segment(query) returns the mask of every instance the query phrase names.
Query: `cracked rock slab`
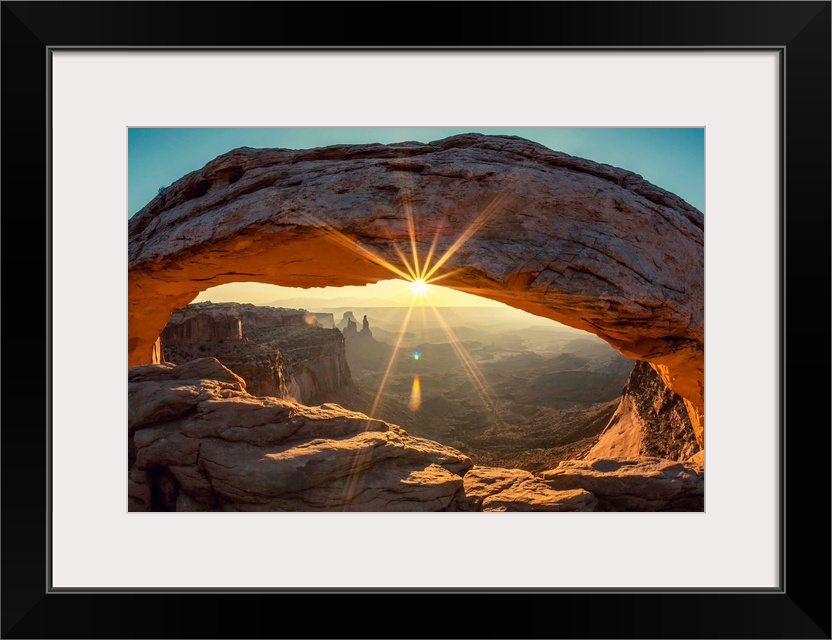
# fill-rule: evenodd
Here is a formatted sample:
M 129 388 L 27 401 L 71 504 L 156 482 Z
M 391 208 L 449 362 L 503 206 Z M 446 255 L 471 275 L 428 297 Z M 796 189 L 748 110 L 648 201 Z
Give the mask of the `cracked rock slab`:
M 559 490 L 582 488 L 593 493 L 597 498 L 602 511 L 702 511 L 704 507 L 704 473 L 702 464 L 690 461 L 678 462 L 657 458 L 599 458 L 592 460 L 575 460 L 563 461 L 553 470 L 545 471 L 541 475 L 550 487 Z
M 557 490 L 529 472 L 522 470 L 474 466 L 465 475 L 464 482 L 467 508 L 474 511 L 507 512 L 531 512 L 596 511 L 598 506 L 598 501 L 591 493 L 581 488 Z
M 274 398 L 250 396 L 232 373 L 212 357 L 180 366 L 150 365 L 131 368 L 128 378 L 128 402 L 131 407 L 128 495 L 130 511 L 172 510 L 191 511 L 452 511 L 463 498 L 463 475 L 472 464 L 469 458 L 456 450 L 428 440 L 412 437 L 400 428 L 332 404 L 310 407 Z

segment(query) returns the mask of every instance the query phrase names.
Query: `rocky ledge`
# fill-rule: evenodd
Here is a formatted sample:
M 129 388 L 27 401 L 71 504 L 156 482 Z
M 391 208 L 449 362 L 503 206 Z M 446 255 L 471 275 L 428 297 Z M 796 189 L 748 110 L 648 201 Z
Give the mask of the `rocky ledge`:
M 472 466 L 471 460 L 457 451 L 435 443 L 410 436 L 400 428 L 333 405 L 309 407 L 276 398 L 252 396 L 245 392 L 244 381 L 211 357 L 178 366 L 164 363 L 131 368 L 129 376 L 129 431 L 131 435 L 129 497 L 131 511 L 190 511 L 213 510 L 236 511 L 429 511 L 456 510 L 455 502 L 463 496 L 462 473 Z
M 702 464 L 691 462 L 675 462 L 657 458 L 600 458 L 595 460 L 573 460 L 561 462 L 556 469 L 541 473 L 549 486 L 561 490 L 580 488 L 590 491 L 597 497 L 601 511 L 702 511 L 704 507 L 704 477 Z
M 572 511 L 597 511 L 598 501 L 593 494 L 580 488 L 561 490 L 555 490 L 549 484 L 525 470 L 475 466 L 464 475 L 464 486 L 466 501 L 462 504 L 469 510 L 475 511 L 518 512 L 540 511 L 549 512 Z
M 510 511 L 701 510 L 704 487 L 701 464 L 653 459 L 605 459 L 567 462 L 537 476 L 523 470 L 477 467 L 461 452 L 432 441 L 412 436 L 397 426 L 330 404 L 310 407 L 272 397 L 255 397 L 246 392 L 244 380 L 213 358 L 202 358 L 177 366 L 167 363 L 136 366 L 128 372 L 129 511 Z

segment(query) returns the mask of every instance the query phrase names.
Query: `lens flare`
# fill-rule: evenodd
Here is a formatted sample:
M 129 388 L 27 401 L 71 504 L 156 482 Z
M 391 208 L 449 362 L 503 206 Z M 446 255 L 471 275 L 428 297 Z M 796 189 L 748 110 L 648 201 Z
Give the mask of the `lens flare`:
M 412 295 L 409 306 L 368 415 L 367 429 L 380 404 L 385 387 L 393 369 L 414 307 L 420 308 L 424 318 L 424 304 L 430 304 L 468 376 L 474 384 L 487 406 L 494 407 L 494 418 L 503 425 L 494 405 L 490 403 L 490 388 L 473 360 L 461 345 L 430 299 L 430 284 L 462 273 L 463 268 L 440 270 L 456 252 L 503 208 L 513 191 L 512 180 L 483 207 L 476 214 L 475 218 L 437 259 L 437 248 L 444 229 L 437 227 L 426 255 L 421 260 L 418 251 L 418 224 L 411 205 L 414 188 L 411 171 L 406 169 L 396 172 L 404 196 L 402 200 L 407 226 L 411 254 L 409 258 L 399 247 L 395 239 L 391 237 L 392 247 L 401 264 L 396 265 L 383 258 L 375 248 L 361 244 L 356 238 L 334 228 L 331 224 L 307 214 L 300 215 L 318 228 L 334 243 L 352 250 L 362 258 L 382 267 L 399 278 L 407 281 Z M 351 464 L 350 480 L 344 485 L 340 502 L 346 511 L 353 496 L 361 490 L 359 479 L 365 476 L 354 472 L 362 465 L 367 454 L 357 451 Z M 409 404 L 410 410 L 415 413 L 420 410 L 422 401 L 419 375 L 415 374 Z M 419 361 L 421 354 L 418 349 L 413 349 L 414 360 Z M 311 313 L 306 321 L 311 324 L 315 318 Z M 454 288 L 465 291 L 458 281 Z M 404 157 L 403 162 L 410 163 L 409 159 Z M 472 289 L 475 294 L 480 291 Z
M 419 375 L 415 375 L 413 382 L 409 405 L 411 412 L 416 413 L 420 410 L 421 404 L 421 392 Z
M 449 340 L 449 344 L 455 352 L 469 379 L 473 384 L 483 402 L 483 406 L 491 411 L 494 419 L 501 427 L 505 428 L 506 424 L 498 412 L 498 404 L 493 400 L 494 396 L 493 391 L 477 365 L 443 317 L 436 306 L 430 304 L 436 318 Z

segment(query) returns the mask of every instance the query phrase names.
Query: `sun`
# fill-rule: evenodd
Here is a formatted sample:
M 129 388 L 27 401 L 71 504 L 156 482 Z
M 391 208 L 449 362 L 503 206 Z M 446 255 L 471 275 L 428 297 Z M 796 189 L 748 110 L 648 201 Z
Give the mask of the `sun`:
M 412 293 L 416 295 L 422 295 L 427 293 L 429 286 L 424 279 L 418 279 L 410 281 L 409 286 Z

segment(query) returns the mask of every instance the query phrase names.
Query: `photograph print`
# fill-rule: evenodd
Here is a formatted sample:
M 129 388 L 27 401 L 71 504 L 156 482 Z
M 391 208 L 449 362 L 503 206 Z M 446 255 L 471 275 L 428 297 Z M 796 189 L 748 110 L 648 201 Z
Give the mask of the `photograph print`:
M 704 511 L 704 128 L 152 128 L 128 128 L 128 510 L 132 512 L 655 512 Z

